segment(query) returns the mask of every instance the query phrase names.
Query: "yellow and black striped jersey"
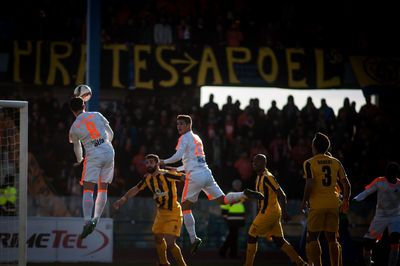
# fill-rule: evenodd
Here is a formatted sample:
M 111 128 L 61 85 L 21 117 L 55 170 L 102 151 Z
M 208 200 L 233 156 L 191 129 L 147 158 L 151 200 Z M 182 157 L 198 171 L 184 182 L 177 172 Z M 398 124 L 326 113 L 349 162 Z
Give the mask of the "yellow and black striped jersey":
M 145 176 L 137 185 L 139 192 L 147 187 L 153 194 L 153 198 L 156 202 L 158 209 L 173 210 L 178 209 L 180 205 L 177 199 L 177 193 L 176 182 L 182 181 L 183 173 L 179 173 L 162 169 L 158 173 L 151 175 Z
M 313 157 L 305 161 L 303 165 L 304 171 L 304 178 L 310 178 L 314 179 L 314 186 L 311 192 L 309 200 L 310 208 L 337 208 L 339 205 L 339 196 L 340 190 L 338 181 L 347 177 L 344 169 L 342 165 L 339 160 L 331 156 L 324 154 L 318 154 Z
M 280 189 L 280 187 L 274 176 L 266 169 L 262 174 L 263 175 L 258 175 L 256 181 L 256 190 L 264 194 L 264 200 L 258 200 L 258 211 L 261 213 L 277 211 L 277 212 L 281 212 L 281 209 L 278 200 L 276 191 Z

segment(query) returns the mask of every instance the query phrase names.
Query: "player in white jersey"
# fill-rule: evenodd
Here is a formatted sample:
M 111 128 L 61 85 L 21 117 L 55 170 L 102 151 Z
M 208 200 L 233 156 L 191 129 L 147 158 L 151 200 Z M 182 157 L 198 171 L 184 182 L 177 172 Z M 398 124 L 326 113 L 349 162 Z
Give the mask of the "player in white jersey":
M 176 147 L 176 152 L 172 157 L 160 161 L 161 165 L 174 163 L 181 160 L 186 174 L 186 179 L 181 201 L 184 223 L 189 235 L 192 246 L 191 253 L 194 254 L 202 243 L 201 239 L 197 237 L 195 230 L 195 221 L 191 211 L 193 204 L 198 200 L 199 192 L 204 191 L 209 199 L 215 200 L 222 205 L 236 203 L 245 199 L 263 199 L 264 195 L 259 192 L 247 189 L 241 192 L 232 192 L 225 195 L 216 182 L 213 177 L 211 171 L 208 167 L 206 161 L 202 141 L 199 136 L 192 132 L 192 120 L 190 116 L 186 115 L 178 115 L 177 120 L 177 128 L 178 132 L 181 136 Z
M 107 192 L 108 184 L 112 182 L 114 170 L 114 150 L 111 142 L 113 138 L 113 132 L 106 118 L 98 112 L 85 112 L 85 105 L 81 97 L 71 99 L 70 104 L 70 108 L 76 118 L 69 131 L 69 140 L 73 144 L 77 162 L 73 165 L 78 168 L 83 162 L 82 178 L 80 183 L 83 185 L 83 199 L 82 201 L 85 224 L 81 236 L 83 239 L 93 231 L 102 213 L 107 200 Z M 97 197 L 94 205 L 93 193 L 96 184 L 98 184 Z M 81 143 L 83 144 L 86 155 L 83 160 Z M 94 214 L 92 219 L 93 204 L 94 206 Z
M 370 184 L 366 186 L 364 191 L 355 197 L 354 200 L 361 201 L 371 194 L 377 191 L 377 203 L 375 216 L 371 222 L 368 232 L 364 236 L 364 260 L 366 265 L 371 265 L 372 261 L 371 262 L 372 248 L 376 241 L 379 240 L 386 227 L 388 229 L 391 248 L 388 265 L 397 265 L 397 259 L 399 251 L 400 227 L 400 190 L 399 169 L 399 164 L 392 162 L 387 165 L 384 177 L 378 177 Z

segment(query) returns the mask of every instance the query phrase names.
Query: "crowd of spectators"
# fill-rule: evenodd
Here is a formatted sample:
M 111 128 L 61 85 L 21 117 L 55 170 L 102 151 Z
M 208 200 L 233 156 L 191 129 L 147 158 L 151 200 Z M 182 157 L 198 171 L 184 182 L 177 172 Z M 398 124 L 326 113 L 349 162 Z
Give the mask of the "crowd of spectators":
M 366 97 L 366 103 L 357 113 L 355 104 L 346 98 L 341 109 L 335 114 L 329 104 L 329 100 L 316 104 L 310 96 L 305 107 L 298 108 L 290 95 L 286 105 L 280 110 L 273 99 L 271 109 L 265 110 L 261 109 L 258 98 L 252 99 L 244 108 L 239 101 L 233 102 L 230 96 L 220 109 L 211 96 L 208 103 L 202 107 L 182 97 L 150 95 L 139 97 L 133 92 L 128 92 L 123 102 L 105 107 L 100 110 L 109 121 L 114 132 L 115 162 L 115 175 L 109 191 L 111 196 L 118 196 L 138 182 L 145 172 L 144 157 L 147 153 L 157 153 L 162 159 L 173 155 L 179 137 L 176 128 L 176 116 L 181 113 L 190 114 L 193 119 L 193 131 L 203 138 L 207 163 L 213 171 L 216 180 L 224 190 L 229 189 L 233 180 L 238 178 L 242 180 L 245 187 L 253 187 L 256 178 L 251 166 L 252 157 L 259 152 L 267 155 L 269 170 L 275 175 L 290 199 L 301 199 L 304 184 L 302 162 L 311 156 L 311 141 L 315 132 L 320 131 L 326 133 L 332 141 L 331 153 L 343 163 L 352 184 L 353 194 L 362 191 L 364 186 L 382 173 L 387 161 L 398 159 L 394 149 L 395 129 L 387 115 L 371 102 L 370 97 Z M 60 195 L 80 195 L 79 177 L 71 167 L 75 159 L 72 147 L 68 140 L 68 132 L 74 118 L 68 107 L 68 100 L 61 103 L 49 91 L 42 96 L 29 99 L 29 151 L 35 156 L 44 172 L 47 182 Z
M 335 1 L 324 2 L 312 1 L 301 2 L 288 0 L 282 1 L 210 0 L 149 0 L 145 1 L 103 0 L 101 4 L 101 42 L 140 44 L 171 44 L 187 46 L 219 45 L 226 46 L 267 46 L 277 49 L 284 47 L 333 47 L 348 53 L 395 52 L 396 43 L 389 40 L 392 35 L 391 10 L 388 6 L 360 4 L 355 1 L 346 1 L 346 4 Z M 0 12 L 0 39 L 41 40 L 61 40 L 82 43 L 87 41 L 86 1 L 73 0 L 57 2 L 44 0 L 38 1 L 21 0 L 12 2 Z M 381 17 L 372 21 L 371 17 Z

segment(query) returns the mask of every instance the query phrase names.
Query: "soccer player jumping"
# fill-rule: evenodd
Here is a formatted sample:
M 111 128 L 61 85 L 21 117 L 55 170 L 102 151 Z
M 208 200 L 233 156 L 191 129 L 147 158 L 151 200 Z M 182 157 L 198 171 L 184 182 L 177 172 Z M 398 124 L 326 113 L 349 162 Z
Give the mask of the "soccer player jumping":
M 178 115 L 177 120 L 177 128 L 178 132 L 181 136 L 178 141 L 175 154 L 167 159 L 159 161 L 162 167 L 166 164 L 174 163 L 182 159 L 183 166 L 186 173 L 186 179 L 181 201 L 182 205 L 183 217 L 184 223 L 189 235 L 192 246 L 191 253 L 194 255 L 203 241 L 196 235 L 195 226 L 195 221 L 191 210 L 194 204 L 198 200 L 199 192 L 204 191 L 209 199 L 215 200 L 221 204 L 230 204 L 238 202 L 244 199 L 263 199 L 264 195 L 259 192 L 246 189 L 241 192 L 232 192 L 225 195 L 216 182 L 206 162 L 202 141 L 199 136 L 192 132 L 192 118 L 188 115 Z
M 96 226 L 105 206 L 107 199 L 107 192 L 108 184 L 112 182 L 114 170 L 114 150 L 111 142 L 113 138 L 113 132 L 106 118 L 98 112 L 85 112 L 85 105 L 82 98 L 78 97 L 70 100 L 70 108 L 76 119 L 72 125 L 69 134 L 69 141 L 73 144 L 77 162 L 73 165 L 78 168 L 83 162 L 83 167 L 81 183 L 83 186 L 83 197 L 82 201 L 83 207 L 83 213 L 85 222 L 83 230 L 81 234 L 82 239 L 88 236 L 93 231 Z M 97 197 L 94 204 L 93 194 L 96 183 L 98 184 Z M 85 160 L 83 159 L 81 143 L 83 144 L 86 153 Z M 93 204 L 94 206 L 94 215 L 92 219 Z

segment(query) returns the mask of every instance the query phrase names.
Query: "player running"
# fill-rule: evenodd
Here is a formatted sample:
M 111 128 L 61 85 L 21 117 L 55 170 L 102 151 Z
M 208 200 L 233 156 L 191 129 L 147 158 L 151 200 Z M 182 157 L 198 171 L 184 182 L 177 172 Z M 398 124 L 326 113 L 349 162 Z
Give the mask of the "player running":
M 163 170 L 160 170 L 158 165 L 159 161 L 159 156 L 152 154 L 146 155 L 146 168 L 148 173 L 137 185 L 133 187 L 120 199 L 113 204 L 114 208 L 117 209 L 128 199 L 136 196 L 139 192 L 147 187 L 153 193 L 153 197 L 157 205 L 157 214 L 152 229 L 155 235 L 155 242 L 159 260 L 161 265 L 170 265 L 167 258 L 167 247 L 179 266 L 186 265 L 179 247 L 176 243 L 176 238 L 180 236 L 180 234 L 182 223 L 182 214 L 181 207 L 177 199 L 177 195 L 176 182 L 184 181 L 185 176 L 181 173 Z
M 309 263 L 314 263 L 315 266 L 321 265 L 321 247 L 319 241 L 319 234 L 323 231 L 328 242 L 331 265 L 339 265 L 341 262 L 341 247 L 336 237 L 339 229 L 339 206 L 345 214 L 348 210 L 350 193 L 350 183 L 343 167 L 339 160 L 331 156 L 328 152 L 330 145 L 330 141 L 328 137 L 318 131 L 315 136 L 312 142 L 312 150 L 314 157 L 307 160 L 303 164 L 306 181 L 302 206 L 302 212 L 305 213 L 307 207 L 310 207 L 307 220 L 307 233 L 306 252 Z M 343 185 L 343 200 L 339 205 L 339 196 L 338 181 Z
M 225 195 L 216 182 L 206 162 L 202 141 L 199 136 L 192 132 L 192 118 L 188 115 L 178 115 L 177 120 L 177 128 L 178 132 L 181 136 L 176 147 L 176 152 L 172 157 L 160 161 L 161 165 L 174 163 L 182 159 L 183 167 L 186 173 L 186 178 L 182 196 L 182 207 L 184 223 L 189 235 L 192 246 L 191 253 L 194 255 L 203 241 L 196 235 L 195 228 L 195 221 L 191 210 L 194 204 L 198 200 L 199 192 L 204 191 L 209 199 L 215 200 L 221 204 L 230 204 L 238 202 L 244 199 L 264 199 L 262 193 L 246 189 L 241 192 L 232 192 Z
M 85 223 L 81 235 L 82 239 L 92 233 L 97 224 L 105 206 L 107 199 L 107 192 L 108 184 L 112 182 L 114 170 L 114 150 L 111 142 L 113 138 L 113 132 L 106 118 L 98 112 L 85 112 L 85 105 L 83 99 L 79 97 L 70 100 L 70 108 L 76 119 L 72 125 L 69 134 L 69 141 L 73 144 L 77 162 L 73 166 L 78 167 L 83 163 L 82 177 L 80 183 L 83 187 L 83 197 L 82 202 L 84 219 Z M 97 197 L 94 205 L 93 195 L 95 184 L 98 184 Z M 84 145 L 86 155 L 83 161 L 81 143 Z M 93 204 L 94 206 L 94 215 L 92 219 Z
M 264 194 L 266 199 L 258 200 L 258 213 L 251 226 L 248 233 L 248 237 L 245 266 L 253 265 L 258 243 L 257 244 L 258 237 L 272 238 L 273 242 L 298 265 L 308 265 L 297 253 L 293 247 L 284 237 L 280 220 L 282 216 L 283 221 L 286 222 L 290 220 L 286 210 L 287 202 L 285 193 L 279 185 L 274 176 L 266 169 L 267 159 L 264 154 L 258 154 L 254 156 L 252 164 L 254 170 L 257 174 L 256 185 L 256 190 Z
M 375 216 L 371 222 L 368 232 L 364 236 L 364 247 L 363 252 L 365 265 L 371 265 L 372 249 L 377 239 L 379 239 L 386 228 L 388 228 L 389 234 L 389 240 L 391 244 L 391 249 L 389 255 L 389 260 L 388 265 L 393 266 L 397 265 L 399 249 L 400 229 L 400 181 L 398 177 L 399 175 L 399 165 L 394 162 L 390 162 L 386 167 L 385 176 L 376 178 L 373 182 L 365 187 L 365 190 L 354 198 L 355 201 L 361 201 L 371 194 L 377 191 L 377 203 Z

